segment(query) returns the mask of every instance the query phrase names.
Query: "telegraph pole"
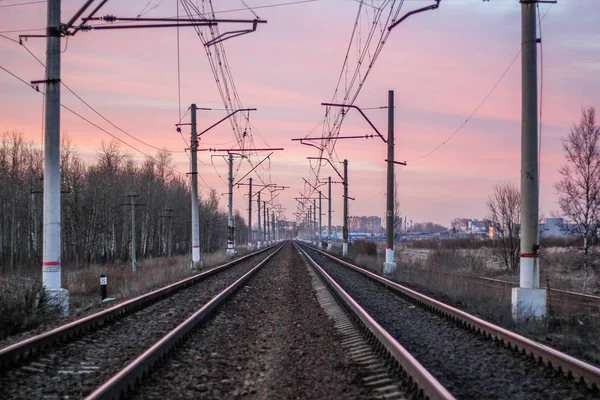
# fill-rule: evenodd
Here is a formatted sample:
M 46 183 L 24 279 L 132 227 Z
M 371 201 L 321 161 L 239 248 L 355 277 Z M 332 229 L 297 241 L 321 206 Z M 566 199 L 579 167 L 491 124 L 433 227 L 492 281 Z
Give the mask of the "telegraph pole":
M 252 251 L 252 178 L 249 178 L 249 203 L 248 224 L 248 248 L 247 246 L 248 251 Z
M 196 120 L 196 104 L 191 104 L 191 137 L 190 141 L 191 147 L 191 196 L 192 236 L 192 260 L 191 269 L 197 269 L 200 262 L 200 249 L 199 226 L 198 203 L 197 165 L 197 152 L 198 144 Z
M 128 194 L 127 197 L 131 199 L 130 203 L 124 203 L 121 205 L 131 206 L 131 231 L 132 229 L 131 238 L 131 252 L 132 272 L 136 272 L 137 268 L 136 251 L 136 237 L 135 232 L 136 234 L 135 225 L 135 208 L 139 206 L 145 206 L 145 204 L 135 203 L 135 198 L 140 196 L 136 194 Z
M 61 63 L 60 57 L 61 35 L 61 0 L 48 0 L 47 11 L 47 27 L 46 72 L 45 81 L 46 86 L 45 115 L 44 179 L 43 208 L 43 262 L 42 266 L 43 284 L 50 300 L 60 308 L 61 316 L 68 316 L 69 310 L 69 294 L 67 290 L 61 287 L 61 205 L 60 182 L 60 95 Z
M 522 128 L 521 171 L 521 206 L 520 273 L 520 288 L 512 288 L 512 305 L 513 317 L 517 319 L 531 314 L 535 317 L 544 317 L 546 313 L 547 294 L 545 289 L 540 289 L 539 284 L 540 267 L 538 234 L 539 200 L 538 146 L 537 93 L 537 62 L 536 1 L 521 1 L 522 17 Z
M 386 227 L 386 259 L 383 266 L 383 271 L 384 275 L 390 275 L 396 270 L 396 264 L 394 258 L 394 90 L 388 90 L 388 133 L 387 148 L 388 152 L 387 159 L 387 192 Z
M 260 192 L 259 190 L 257 197 L 257 250 L 259 250 L 262 248 L 261 243 L 261 207 Z
M 275 212 L 273 211 L 271 212 L 272 216 L 271 220 L 272 234 L 272 243 L 275 243 L 276 241 L 276 229 L 275 216 Z
M 317 226 L 317 214 L 316 209 L 317 211 L 316 203 L 316 199 L 313 199 L 313 222 L 311 227 L 315 238 L 313 244 L 317 246 L 317 242 L 318 238 L 316 234 Z
M 229 177 L 228 181 L 229 193 L 229 205 L 228 233 L 227 244 L 227 255 L 232 258 L 235 254 L 234 243 L 233 208 L 233 155 L 229 153 Z
M 263 201 L 263 233 L 264 237 L 263 238 L 263 242 L 265 243 L 265 247 L 269 246 L 268 245 L 267 240 L 267 218 L 266 201 Z
M 332 221 L 331 222 L 332 212 L 331 205 L 332 200 L 331 187 L 331 176 L 329 176 L 328 179 L 328 228 L 327 232 L 328 234 L 327 247 L 327 251 L 331 251 L 332 249 L 331 231 L 331 227 Z
M 348 227 L 347 223 L 348 217 L 348 162 L 345 158 L 343 162 L 344 168 L 344 173 L 343 186 L 344 192 L 343 215 L 343 254 L 345 257 L 348 253 Z
M 318 227 L 319 225 L 318 242 L 318 248 L 322 248 L 322 200 L 322 193 L 323 192 L 319 191 L 319 222 Z

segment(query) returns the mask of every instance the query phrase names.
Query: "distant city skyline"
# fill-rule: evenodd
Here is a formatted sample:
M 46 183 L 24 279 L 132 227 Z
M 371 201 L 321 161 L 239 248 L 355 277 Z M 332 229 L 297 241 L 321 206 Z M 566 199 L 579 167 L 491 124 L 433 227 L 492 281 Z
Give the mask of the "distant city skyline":
M 355 104 L 367 108 L 385 106 L 390 88 L 396 94 L 396 159 L 409 164 L 396 170 L 401 215 L 415 222 L 432 222 L 447 226 L 457 216 L 485 219 L 485 201 L 495 184 L 507 181 L 519 186 L 521 118 L 520 7 L 518 0 L 471 1 L 443 0 L 439 9 L 411 17 L 394 30 Z M 291 187 L 278 196 L 288 219 L 294 219 L 295 198 L 310 170 L 306 156 L 315 156 L 316 150 L 290 140 L 308 135 L 325 113 L 320 103 L 331 100 L 339 75 L 359 4 L 348 0 L 322 0 L 290 6 L 256 9 L 261 18 L 269 21 L 250 34 L 226 42 L 227 55 L 238 91 L 246 107 L 256 107 L 248 127 L 258 144 L 287 149 L 272 156 L 265 174 L 275 182 Z M 176 151 L 172 154 L 175 167 L 185 174 L 189 169 L 184 142 L 174 128 L 192 101 L 200 107 L 222 109 L 222 103 L 202 46 L 192 30 L 180 30 L 181 110 L 178 101 L 176 31 L 170 29 L 117 32 L 85 32 L 63 41 L 62 65 L 63 81 L 91 105 L 125 131 L 154 146 Z M 557 168 L 565 162 L 560 141 L 580 119 L 582 107 L 600 107 L 600 34 L 597 27 L 600 4 L 597 0 L 564 1 L 553 5 L 541 4 L 544 84 L 543 89 L 540 202 L 542 215 L 558 210 L 553 184 L 559 179 Z M 349 159 L 349 195 L 357 199 L 349 203 L 349 215 L 385 215 L 385 147 L 379 140 L 340 140 L 335 148 L 339 160 Z M 0 8 L 0 34 L 10 39 L 0 37 L 0 65 L 28 82 L 44 78 L 44 68 L 17 42 L 19 33 L 38 33 L 45 28 L 46 8 L 45 3 Z M 43 96 L 0 69 L 0 131 L 22 130 L 28 140 L 41 144 L 41 116 Z M 67 133 L 86 162 L 92 162 L 100 144 L 112 138 L 63 109 L 61 131 Z M 201 184 L 225 193 L 226 164 L 206 152 L 199 155 Z M 148 154 L 155 150 L 134 141 L 98 117 L 69 92 L 62 89 L 62 103 Z M 147 0 L 108 3 L 102 13 L 135 17 L 147 4 Z M 225 146 L 234 142 L 230 127 L 223 125 L 201 137 L 200 147 Z M 342 127 L 342 134 L 361 135 L 373 133 L 359 115 L 349 113 Z M 227 18 L 255 18 L 239 1 L 229 0 L 214 5 L 222 10 L 243 8 L 227 14 Z M 342 225 L 342 186 L 333 186 L 333 225 Z M 224 110 L 199 112 L 198 127 L 207 127 L 224 116 Z M 147 17 L 175 16 L 175 1 L 159 3 Z M 45 39 L 31 39 L 24 43 L 42 62 L 45 58 Z M 366 111 L 375 125 L 385 133 L 386 111 L 377 109 Z M 247 219 L 245 191 L 235 189 L 234 206 Z M 63 1 L 63 22 L 81 5 Z M 276 1 L 247 0 L 249 7 L 281 3 Z M 403 12 L 422 6 L 422 1 L 407 1 Z M 337 178 L 331 167 L 323 166 L 320 176 Z M 144 156 L 122 145 L 139 161 Z M 479 109 L 478 105 L 497 83 L 496 88 Z M 450 136 L 477 110 L 456 136 Z M 244 164 L 239 171 L 242 176 L 249 168 Z M 208 190 L 201 186 L 201 195 L 205 197 Z

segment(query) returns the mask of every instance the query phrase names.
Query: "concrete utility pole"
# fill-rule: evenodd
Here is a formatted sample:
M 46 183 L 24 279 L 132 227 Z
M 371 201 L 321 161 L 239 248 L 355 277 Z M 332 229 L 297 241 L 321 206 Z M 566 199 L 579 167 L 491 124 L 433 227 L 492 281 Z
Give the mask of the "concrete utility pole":
M 261 243 L 261 209 L 260 207 L 261 203 L 260 196 L 260 192 L 258 192 L 257 197 L 257 250 L 259 250 L 262 248 Z
M 272 229 L 272 243 L 275 243 L 277 238 L 276 237 L 276 230 L 275 217 L 275 213 L 276 212 L 272 211 L 271 225 Z
M 317 232 L 317 214 L 316 199 L 313 199 L 313 223 L 311 227 L 315 238 L 313 244 L 316 245 L 317 245 L 318 237 L 316 230 Z
M 347 226 L 348 218 L 348 162 L 345 158 L 343 162 L 344 168 L 344 173 L 343 186 L 344 192 L 343 215 L 343 254 L 345 257 L 348 253 L 348 224 Z
M 319 191 L 319 221 L 318 228 L 319 226 L 318 241 L 318 248 L 322 248 L 322 200 L 322 193 L 323 192 Z
M 69 310 L 69 294 L 67 290 L 61 287 L 61 214 L 60 171 L 60 102 L 61 62 L 60 58 L 61 34 L 61 0 L 48 0 L 47 13 L 47 29 L 46 72 L 45 81 L 46 87 L 45 110 L 44 182 L 43 205 L 43 257 L 42 272 L 43 284 L 50 301 L 59 307 L 61 316 L 68 316 Z
M 229 195 L 228 207 L 229 211 L 228 226 L 227 251 L 227 255 L 232 258 L 235 254 L 234 243 L 234 232 L 233 207 L 233 155 L 229 153 L 229 177 L 228 181 Z
M 190 141 L 191 147 L 191 155 L 190 159 L 191 165 L 191 170 L 190 174 L 191 178 L 191 193 L 192 239 L 192 260 L 191 269 L 198 269 L 200 262 L 200 243 L 199 230 L 198 195 L 197 172 L 197 151 L 198 145 L 196 119 L 196 104 L 191 104 L 191 137 Z
M 540 264 L 538 235 L 539 201 L 538 159 L 537 80 L 537 45 L 536 22 L 536 1 L 528 1 L 521 4 L 522 12 L 522 136 L 521 163 L 521 201 L 520 278 L 520 288 L 512 288 L 512 310 L 514 319 L 531 316 L 538 317 L 545 317 L 547 309 L 547 295 L 546 290 L 539 287 Z
M 396 270 L 396 263 L 394 259 L 394 90 L 388 91 L 388 134 L 387 147 L 388 151 L 387 160 L 387 196 L 386 219 L 386 259 L 383 266 L 383 271 L 384 275 L 390 275 Z
M 267 238 L 267 216 L 266 201 L 263 201 L 263 233 L 264 237 L 263 238 L 263 242 L 265 243 L 265 247 L 269 246 L 268 245 Z
M 136 252 L 135 217 L 135 206 L 142 206 L 145 204 L 136 204 L 134 199 L 140 196 L 136 194 L 130 194 L 126 196 L 131 199 L 130 205 L 131 207 L 131 258 L 132 272 L 136 273 L 137 267 Z
M 328 226 L 327 233 L 328 237 L 327 244 L 327 251 L 331 251 L 332 249 L 331 231 L 331 227 L 332 221 L 331 222 L 332 214 L 332 210 L 331 206 L 332 202 L 331 185 L 332 184 L 331 180 L 331 176 L 329 176 L 328 179 Z
M 248 246 L 247 248 L 250 252 L 252 249 L 252 178 L 249 178 L 249 198 L 248 229 Z

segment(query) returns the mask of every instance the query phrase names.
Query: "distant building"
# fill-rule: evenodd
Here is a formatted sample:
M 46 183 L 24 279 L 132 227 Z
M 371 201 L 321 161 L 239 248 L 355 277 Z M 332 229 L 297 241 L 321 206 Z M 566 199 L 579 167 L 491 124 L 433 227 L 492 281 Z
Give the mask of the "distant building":
M 382 227 L 381 218 L 376 216 L 348 216 L 348 227 L 350 232 L 364 233 L 377 234 L 381 233 Z
M 565 238 L 571 235 L 569 233 L 572 227 L 565 223 L 564 218 L 546 218 L 545 223 L 541 224 L 540 228 L 540 232 L 542 237 L 548 237 Z
M 451 223 L 451 231 L 454 233 L 479 234 L 489 234 L 492 223 L 488 220 L 483 220 L 463 218 L 455 218 Z

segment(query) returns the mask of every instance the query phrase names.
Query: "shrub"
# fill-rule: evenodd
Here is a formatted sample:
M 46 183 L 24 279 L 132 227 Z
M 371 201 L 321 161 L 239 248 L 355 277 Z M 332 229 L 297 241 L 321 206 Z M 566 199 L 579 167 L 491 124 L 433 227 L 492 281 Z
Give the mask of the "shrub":
M 354 242 L 349 247 L 349 251 L 351 258 L 358 255 L 377 256 L 377 244 L 374 242 L 363 240 L 358 240 Z
M 0 340 L 20 332 L 34 328 L 45 322 L 58 318 L 59 314 L 59 308 L 50 304 L 43 287 L 41 280 L 37 279 L 20 277 L 12 277 L 9 279 L 4 279 L 0 280 L 0 317 Z

